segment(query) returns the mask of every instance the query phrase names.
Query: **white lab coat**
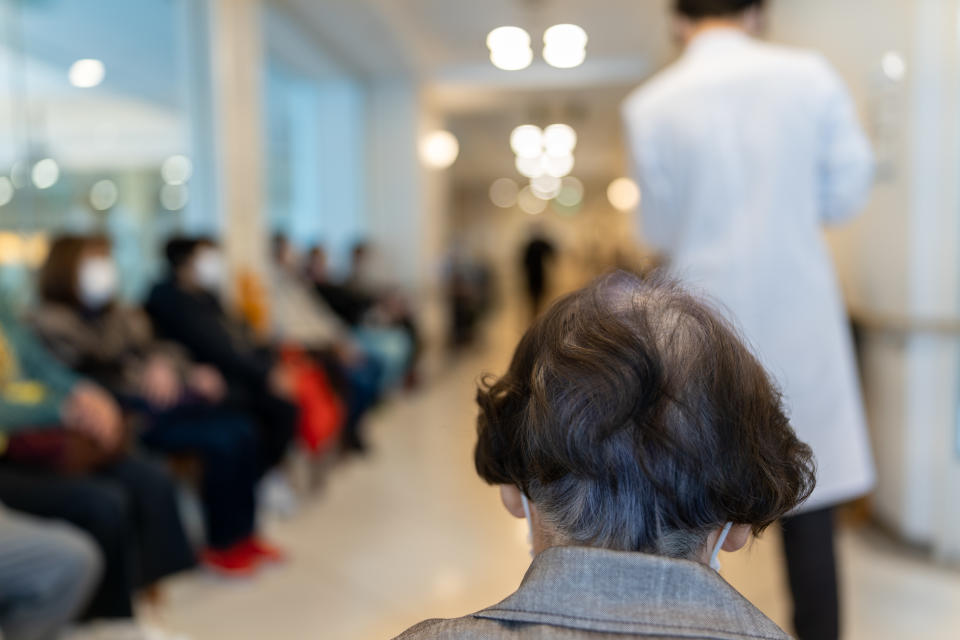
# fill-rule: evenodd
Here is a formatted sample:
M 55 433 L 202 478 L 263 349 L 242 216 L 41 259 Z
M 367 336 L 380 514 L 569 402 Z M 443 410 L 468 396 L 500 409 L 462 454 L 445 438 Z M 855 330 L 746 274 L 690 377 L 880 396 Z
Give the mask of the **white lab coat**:
M 818 467 L 816 491 L 801 511 L 833 505 L 866 494 L 874 485 L 875 475 L 845 310 L 820 228 L 825 224 L 843 221 L 863 206 L 872 181 L 873 158 L 846 87 L 819 54 L 761 43 L 732 28 L 704 32 L 692 42 L 680 60 L 632 94 L 622 106 L 636 173 L 641 187 L 643 239 L 666 254 L 675 276 L 719 302 L 780 386 L 795 431 L 813 449 Z

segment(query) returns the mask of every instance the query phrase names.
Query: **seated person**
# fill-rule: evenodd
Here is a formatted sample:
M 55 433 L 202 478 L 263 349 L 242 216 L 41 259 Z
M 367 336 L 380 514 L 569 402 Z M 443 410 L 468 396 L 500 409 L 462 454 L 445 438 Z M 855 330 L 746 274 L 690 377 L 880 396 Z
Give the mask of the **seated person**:
M 399 636 L 404 640 L 470 638 L 789 638 L 784 633 L 719 576 L 718 551 L 734 552 L 808 497 L 815 482 L 810 448 L 798 440 L 781 408 L 780 397 L 765 371 L 716 312 L 672 284 L 616 272 L 557 302 L 524 335 L 504 378 L 484 384 L 478 393 L 479 415 L 475 464 L 483 480 L 499 486 L 503 502 L 510 514 L 529 522 L 534 559 L 519 590 L 501 603 L 459 620 L 427 620 Z
M 166 246 L 168 277 L 153 287 L 145 307 L 159 336 L 182 345 L 194 361 L 215 367 L 226 380 L 228 390 L 227 405 L 255 417 L 259 444 L 258 479 L 282 463 L 294 436 L 299 412 L 294 402 L 294 384 L 291 371 L 281 363 L 277 353 L 272 349 L 259 346 L 245 327 L 225 312 L 218 298 L 224 272 L 221 255 L 213 241 L 205 238 L 173 238 Z
M 370 351 L 361 347 L 354 339 L 349 328 L 303 283 L 297 271 L 296 257 L 292 247 L 281 234 L 273 237 L 273 263 L 270 276 L 270 301 L 274 339 L 281 345 L 304 349 L 320 363 L 339 388 L 347 409 L 342 441 L 344 448 L 349 451 L 362 451 L 366 449 L 361 433 L 361 418 L 377 402 L 386 383 L 384 372 L 392 354 L 384 351 Z
M 306 344 L 325 342 L 344 347 L 357 355 L 347 360 L 355 368 L 359 356 L 373 360 L 376 366 L 382 371 L 379 392 L 387 391 L 398 383 L 404 376 L 410 364 L 413 346 L 405 331 L 389 326 L 348 325 L 332 310 L 322 295 L 318 296 L 302 278 L 302 272 L 294 249 L 283 235 L 276 235 L 274 239 L 273 300 L 278 331 L 297 341 Z
M 102 559 L 95 543 L 89 535 L 70 525 L 18 514 L 0 505 L 0 633 L 8 640 L 53 640 L 59 637 L 63 627 L 74 619 L 86 605 L 101 577 Z
M 406 374 L 408 384 L 415 380 L 415 365 L 422 348 L 419 332 L 406 300 L 395 290 L 375 286 L 370 275 L 370 247 L 361 241 L 353 248 L 351 256 L 351 271 L 342 285 L 333 281 L 327 267 L 326 254 L 321 247 L 316 247 L 311 251 L 307 274 L 318 292 L 341 317 L 358 331 L 358 336 L 363 342 L 373 329 L 392 328 L 405 334 L 411 351 L 403 369 L 395 372 L 399 378 Z
M 96 542 L 104 562 L 103 576 L 85 617 L 100 618 L 133 624 L 133 594 L 157 584 L 160 580 L 193 566 L 195 562 L 180 516 L 175 482 L 162 468 L 123 452 L 123 429 L 119 407 L 105 391 L 67 370 L 42 347 L 25 327 L 6 313 L 0 313 L 0 501 L 11 509 L 42 518 L 63 520 L 90 535 Z
M 255 428 L 246 415 L 226 408 L 222 403 L 225 398 L 225 381 L 215 368 L 193 364 L 177 346 L 156 341 L 148 319 L 140 310 L 120 305 L 115 300 L 118 279 L 107 238 L 62 237 L 54 242 L 40 276 L 41 305 L 30 314 L 31 325 L 50 349 L 65 365 L 103 386 L 119 399 L 122 407 L 139 419 L 143 426 L 142 441 L 152 449 L 165 453 L 198 455 L 202 463 L 200 488 L 204 509 L 208 549 L 201 556 L 208 567 L 227 574 L 249 574 L 261 560 L 278 560 L 281 554 L 254 535 L 255 524 L 258 445 Z

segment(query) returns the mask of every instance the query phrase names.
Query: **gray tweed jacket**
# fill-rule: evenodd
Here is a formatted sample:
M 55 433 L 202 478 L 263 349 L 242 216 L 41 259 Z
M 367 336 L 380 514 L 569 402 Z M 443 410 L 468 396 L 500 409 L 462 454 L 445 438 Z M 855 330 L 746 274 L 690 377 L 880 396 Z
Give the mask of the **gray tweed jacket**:
M 455 639 L 459 640 L 554 639 L 624 640 L 630 638 L 737 640 L 747 639 L 788 640 L 788 636 L 711 569 L 698 563 L 634 553 L 571 547 L 550 548 L 536 557 L 517 592 L 495 606 L 456 620 L 429 620 L 419 624 L 399 636 L 397 640 Z

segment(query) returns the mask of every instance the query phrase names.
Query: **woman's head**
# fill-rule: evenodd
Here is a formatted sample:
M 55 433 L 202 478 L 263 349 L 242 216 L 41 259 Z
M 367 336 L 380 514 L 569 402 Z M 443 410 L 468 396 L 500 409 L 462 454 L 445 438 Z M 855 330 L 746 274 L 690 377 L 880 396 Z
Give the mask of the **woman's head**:
M 483 384 L 477 396 L 480 410 L 475 458 L 478 473 L 491 484 L 515 486 L 534 502 L 541 526 L 549 530 L 554 542 L 691 558 L 701 553 L 710 533 L 731 522 L 759 532 L 807 498 L 815 483 L 811 450 L 797 439 L 782 410 L 779 394 L 760 365 L 718 313 L 674 284 L 660 279 L 646 280 L 618 271 L 559 301 L 530 328 L 518 346 L 506 376 Z
M 223 260 L 217 245 L 210 237 L 173 237 L 166 243 L 165 253 L 171 274 L 182 285 L 207 291 L 214 292 L 223 284 L 224 272 Z
M 118 286 L 118 275 L 110 254 L 110 244 L 108 239 L 102 236 L 71 236 L 61 236 L 54 241 L 40 274 L 40 295 L 46 301 L 97 310 L 109 305 L 115 298 Z

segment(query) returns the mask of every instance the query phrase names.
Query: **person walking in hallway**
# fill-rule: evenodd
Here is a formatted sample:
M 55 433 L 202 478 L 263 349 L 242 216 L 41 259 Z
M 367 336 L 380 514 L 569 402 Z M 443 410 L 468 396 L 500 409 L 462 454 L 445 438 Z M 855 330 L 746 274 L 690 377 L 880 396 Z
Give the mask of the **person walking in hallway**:
M 794 627 L 801 640 L 831 640 L 840 636 L 840 618 L 833 534 L 833 507 L 871 491 L 875 474 L 843 303 L 820 227 L 845 221 L 863 206 L 872 183 L 873 157 L 846 86 L 820 54 L 764 43 L 754 38 L 763 24 L 764 0 L 676 0 L 675 32 L 685 51 L 678 61 L 628 97 L 622 107 L 629 144 L 643 197 L 644 239 L 663 254 L 672 273 L 723 303 L 782 389 L 790 418 L 800 438 L 812 446 L 818 467 L 817 489 L 808 501 L 783 521 L 785 555 L 794 605 Z

